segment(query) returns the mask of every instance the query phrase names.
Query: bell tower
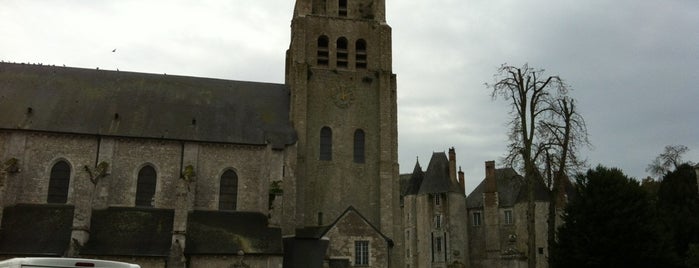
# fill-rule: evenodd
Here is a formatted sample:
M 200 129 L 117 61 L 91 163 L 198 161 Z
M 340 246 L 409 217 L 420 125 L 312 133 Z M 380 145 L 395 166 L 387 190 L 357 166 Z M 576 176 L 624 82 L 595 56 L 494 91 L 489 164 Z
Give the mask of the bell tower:
M 385 22 L 385 0 L 297 0 L 291 25 L 291 43 L 287 52 L 286 71 L 286 83 L 291 89 L 291 119 L 298 135 L 296 166 L 294 173 L 296 179 L 295 222 L 296 227 L 327 225 L 339 217 L 343 211 L 352 206 L 384 234 L 392 238 L 395 230 L 400 230 L 400 217 L 398 189 L 396 77 L 392 72 L 391 28 Z

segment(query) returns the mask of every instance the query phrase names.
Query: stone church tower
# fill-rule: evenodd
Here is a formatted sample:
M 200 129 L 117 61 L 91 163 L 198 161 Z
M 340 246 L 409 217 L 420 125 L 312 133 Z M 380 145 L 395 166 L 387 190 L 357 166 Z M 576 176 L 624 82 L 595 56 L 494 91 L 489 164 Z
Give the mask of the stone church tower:
M 392 72 L 391 31 L 385 20 L 385 0 L 297 0 L 291 27 L 291 43 L 287 53 L 286 84 L 291 88 L 291 119 L 298 136 L 296 168 L 293 172 L 296 179 L 295 227 L 326 225 L 338 218 L 351 205 L 386 236 L 393 237 L 393 231 L 401 224 L 393 218 L 399 217 L 398 192 L 397 135 L 396 78 Z

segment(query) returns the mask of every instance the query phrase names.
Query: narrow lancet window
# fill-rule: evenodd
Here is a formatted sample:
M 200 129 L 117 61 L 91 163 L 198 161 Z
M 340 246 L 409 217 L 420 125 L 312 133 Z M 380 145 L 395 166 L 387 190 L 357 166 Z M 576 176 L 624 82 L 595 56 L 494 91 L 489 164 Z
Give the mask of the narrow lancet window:
M 359 129 L 357 129 L 354 134 L 354 156 L 353 158 L 355 163 L 364 163 L 365 161 L 365 134 L 363 130 Z
M 155 170 L 152 166 L 149 165 L 142 167 L 138 174 L 135 205 L 138 207 L 154 207 L 154 199 L 156 187 L 156 181 L 157 175 Z
M 329 62 L 329 40 L 327 36 L 321 36 L 318 38 L 317 49 L 317 65 L 320 66 L 328 66 Z
M 320 136 L 320 149 L 319 154 L 320 152 L 319 159 L 322 160 L 332 160 L 332 130 L 328 127 L 324 127 L 321 129 Z
M 362 39 L 359 39 L 356 43 L 356 68 L 359 69 L 366 69 L 367 67 L 367 52 L 366 41 Z
M 64 161 L 60 161 L 55 164 L 52 168 L 50 174 L 48 194 L 47 199 L 47 203 L 56 203 L 63 204 L 67 203 L 68 194 L 70 181 L 70 174 L 71 170 L 69 164 Z
M 347 12 L 348 8 L 347 7 L 347 0 L 339 0 L 338 11 L 338 15 L 341 17 L 346 17 L 348 13 Z
M 234 171 L 229 169 L 223 173 L 220 179 L 219 200 L 219 210 L 236 210 L 237 208 L 238 175 Z
M 340 68 L 347 68 L 348 66 L 348 42 L 346 38 L 342 37 L 337 40 L 337 67 Z

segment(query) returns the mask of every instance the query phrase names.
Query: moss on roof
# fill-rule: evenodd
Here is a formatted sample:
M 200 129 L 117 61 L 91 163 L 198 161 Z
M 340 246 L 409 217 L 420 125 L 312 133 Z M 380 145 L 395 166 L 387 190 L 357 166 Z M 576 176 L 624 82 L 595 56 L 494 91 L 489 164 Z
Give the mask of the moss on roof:
M 93 210 L 91 221 L 91 232 L 89 240 L 81 251 L 81 254 L 92 255 L 146 256 L 168 256 L 171 245 L 173 226 L 174 210 L 164 209 L 119 207 L 111 207 L 105 210 Z
M 55 255 L 59 256 L 63 254 L 70 244 L 74 207 L 69 205 L 60 205 L 46 204 L 42 205 L 26 204 L 17 204 L 19 205 L 4 208 L 2 223 L 2 231 L 0 231 L 0 250 L 3 254 L 26 255 Z
M 282 254 L 282 240 L 281 229 L 278 228 L 268 227 L 268 221 L 267 216 L 261 213 L 253 212 L 218 211 L 194 211 L 189 214 L 187 229 L 187 239 L 185 252 L 189 254 L 224 254 L 235 255 L 241 250 L 246 254 Z

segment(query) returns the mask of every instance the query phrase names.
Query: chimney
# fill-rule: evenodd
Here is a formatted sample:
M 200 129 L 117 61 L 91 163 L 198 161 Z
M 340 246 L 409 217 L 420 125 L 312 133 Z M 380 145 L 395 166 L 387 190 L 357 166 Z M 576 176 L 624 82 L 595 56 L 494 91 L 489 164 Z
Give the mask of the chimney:
M 466 194 L 465 191 L 465 182 L 464 173 L 461 169 L 461 165 L 459 168 L 458 175 L 459 181 L 458 181 L 461 188 L 462 193 Z
M 456 171 L 456 155 L 454 147 L 451 147 L 449 150 L 448 154 L 449 158 L 449 174 L 450 178 L 453 182 L 457 182 Z
M 497 190 L 497 184 L 495 176 L 495 162 L 493 161 L 486 161 L 485 164 L 486 181 L 486 185 L 485 192 L 496 192 Z

